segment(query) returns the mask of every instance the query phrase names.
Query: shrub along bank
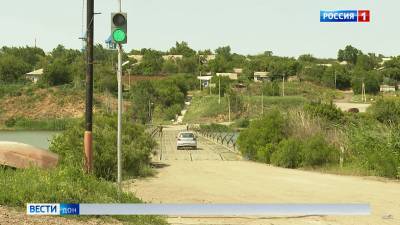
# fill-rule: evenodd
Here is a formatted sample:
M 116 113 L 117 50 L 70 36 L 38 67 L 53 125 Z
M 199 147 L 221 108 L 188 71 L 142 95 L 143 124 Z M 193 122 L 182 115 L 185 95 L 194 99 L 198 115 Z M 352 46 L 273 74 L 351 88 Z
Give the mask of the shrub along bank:
M 24 207 L 26 203 L 32 202 L 77 203 L 137 203 L 142 202 L 132 194 L 122 192 L 113 182 L 116 178 L 116 116 L 112 115 L 95 115 L 93 128 L 94 140 L 93 144 L 94 156 L 94 172 L 91 176 L 82 172 L 83 164 L 83 135 L 84 125 L 83 121 L 72 123 L 64 132 L 53 139 L 50 148 L 50 150 L 60 155 L 60 162 L 57 168 L 50 170 L 46 170 L 34 168 L 28 169 L 12 169 L 0 166 L 0 205 L 4 205 L 16 207 Z M 123 177 L 144 176 L 151 174 L 150 164 L 150 156 L 155 143 L 144 131 L 142 126 L 131 124 L 123 127 L 123 151 Z M 163 218 L 152 216 L 123 216 L 125 217 L 114 217 L 129 224 L 167 224 Z M 125 118 L 124 124 L 129 124 L 129 120 Z
M 355 171 L 360 171 L 365 175 L 373 175 L 394 178 L 400 178 L 400 129 L 397 123 L 400 116 L 397 112 L 396 105 L 391 101 L 382 100 L 372 107 L 371 113 L 365 114 L 359 114 L 343 113 L 332 105 L 316 104 L 308 104 L 301 109 L 282 111 L 276 109 L 269 112 L 262 118 L 252 121 L 248 129 L 241 132 L 237 142 L 239 149 L 246 158 L 257 161 L 287 168 L 338 168 L 342 159 L 343 169 L 350 168 Z

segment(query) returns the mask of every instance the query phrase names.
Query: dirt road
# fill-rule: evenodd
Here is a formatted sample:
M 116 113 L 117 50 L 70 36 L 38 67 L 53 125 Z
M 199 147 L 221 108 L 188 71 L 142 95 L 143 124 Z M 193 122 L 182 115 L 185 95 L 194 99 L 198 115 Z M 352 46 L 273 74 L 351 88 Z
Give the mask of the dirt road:
M 267 218 L 168 218 L 169 222 L 174 225 L 183 224 L 254 224 L 298 224 L 348 225 L 369 224 L 373 225 L 400 224 L 400 183 L 393 181 L 379 181 L 368 178 L 325 174 L 272 167 L 268 165 L 240 160 L 241 158 L 227 149 L 203 138 L 199 139 L 199 150 L 175 150 L 175 136 L 182 127 L 175 126 L 164 129 L 162 145 L 162 157 L 157 157 L 159 167 L 156 177 L 128 182 L 124 185 L 125 190 L 134 192 L 145 201 L 156 203 L 370 203 L 372 210 L 372 216 L 346 217 L 323 217 Z

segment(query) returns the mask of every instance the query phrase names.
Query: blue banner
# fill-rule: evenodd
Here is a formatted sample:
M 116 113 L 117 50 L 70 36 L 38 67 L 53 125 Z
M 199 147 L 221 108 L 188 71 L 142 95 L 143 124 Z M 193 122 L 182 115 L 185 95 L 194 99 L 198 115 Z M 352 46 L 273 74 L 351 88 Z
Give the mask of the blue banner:
M 358 10 L 341 10 L 329 11 L 325 11 L 321 10 L 320 13 L 320 22 L 358 22 Z

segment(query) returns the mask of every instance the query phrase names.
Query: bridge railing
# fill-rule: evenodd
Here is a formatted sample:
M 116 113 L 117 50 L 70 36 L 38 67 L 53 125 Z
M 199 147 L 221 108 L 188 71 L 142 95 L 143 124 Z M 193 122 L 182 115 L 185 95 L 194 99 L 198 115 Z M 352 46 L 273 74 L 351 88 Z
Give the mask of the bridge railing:
M 201 135 L 218 143 L 236 151 L 237 151 L 236 146 L 236 142 L 239 135 L 239 133 L 237 132 L 220 132 L 205 130 L 200 128 L 200 126 L 199 126 L 194 125 L 190 126 L 190 129 Z

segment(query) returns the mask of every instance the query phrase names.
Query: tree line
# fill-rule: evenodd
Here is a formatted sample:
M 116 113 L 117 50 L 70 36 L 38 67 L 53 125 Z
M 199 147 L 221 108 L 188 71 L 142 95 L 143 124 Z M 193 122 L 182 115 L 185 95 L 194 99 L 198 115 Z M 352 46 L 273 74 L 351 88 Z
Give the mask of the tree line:
M 385 58 L 382 54 L 370 53 L 366 54 L 354 47 L 349 45 L 339 51 L 336 59 L 325 59 L 317 58 L 310 54 L 304 54 L 297 58 L 276 56 L 270 51 L 255 55 L 243 55 L 232 52 L 230 46 L 219 47 L 213 51 L 209 49 L 198 51 L 194 50 L 185 42 L 176 42 L 175 46 L 164 52 L 152 49 L 144 48 L 140 50 L 132 50 L 124 55 L 124 61 L 128 59 L 128 55 L 142 55 L 142 60 L 131 59 L 131 74 L 140 75 L 164 75 L 180 73 L 195 74 L 200 74 L 224 72 L 232 72 L 234 68 L 240 68 L 244 71 L 239 78 L 239 82 L 247 82 L 253 79 L 254 71 L 268 71 L 270 76 L 271 80 L 279 80 L 292 76 L 296 76 L 302 81 L 310 81 L 328 87 L 342 89 L 352 89 L 357 93 L 361 93 L 361 84 L 365 84 L 366 92 L 374 94 L 378 92 L 380 83 L 397 86 L 400 80 L 400 57 L 393 57 L 383 62 Z M 60 44 L 47 55 L 41 48 L 25 47 L 3 47 L 0 51 L 0 82 L 5 84 L 23 82 L 25 81 L 24 74 L 34 69 L 44 68 L 44 75 L 39 84 L 52 86 L 71 83 L 77 86 L 84 84 L 85 70 L 85 54 L 81 50 L 67 49 Z M 103 48 L 100 44 L 94 47 L 95 65 L 95 87 L 101 90 L 116 91 L 117 83 L 115 75 L 116 51 Z M 180 55 L 183 57 L 164 59 L 164 55 Z M 206 58 L 212 54 L 215 58 Z

